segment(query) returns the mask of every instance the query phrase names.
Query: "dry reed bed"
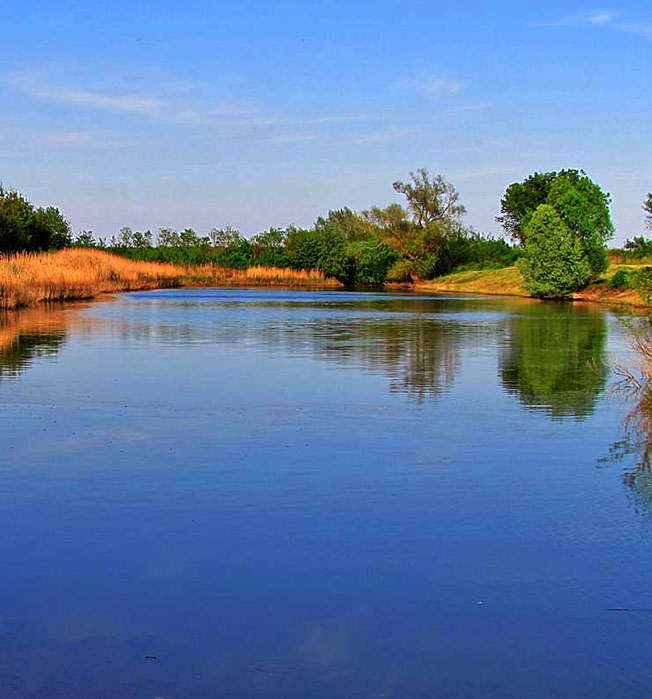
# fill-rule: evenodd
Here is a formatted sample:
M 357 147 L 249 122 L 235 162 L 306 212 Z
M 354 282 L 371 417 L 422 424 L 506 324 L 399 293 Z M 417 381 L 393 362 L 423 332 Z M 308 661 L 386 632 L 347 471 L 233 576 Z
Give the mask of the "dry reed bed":
M 206 265 L 199 267 L 186 269 L 188 281 L 204 285 L 245 286 L 275 286 L 298 287 L 339 288 L 343 285 L 334 278 L 326 277 L 318 270 L 295 270 L 287 268 L 280 268 L 256 266 L 245 269 L 234 269 L 218 267 L 210 265 Z
M 19 254 L 0 258 L 0 308 L 9 309 L 36 305 L 43 302 L 89 299 L 104 293 L 176 287 L 184 284 L 238 286 L 271 286 L 337 288 L 342 285 L 336 280 L 325 276 L 317 270 L 303 271 L 261 267 L 254 267 L 244 270 L 235 270 L 206 265 L 199 267 L 183 267 L 165 263 L 132 261 L 103 251 L 83 249 L 67 249 L 55 253 Z
M 105 292 L 128 291 L 177 286 L 181 284 L 184 272 L 183 268 L 168 264 L 136 262 L 96 250 L 69 249 L 53 253 L 31 254 L 17 254 L 0 259 L 0 308 L 12 309 L 23 306 L 31 306 L 43 302 L 89 299 Z

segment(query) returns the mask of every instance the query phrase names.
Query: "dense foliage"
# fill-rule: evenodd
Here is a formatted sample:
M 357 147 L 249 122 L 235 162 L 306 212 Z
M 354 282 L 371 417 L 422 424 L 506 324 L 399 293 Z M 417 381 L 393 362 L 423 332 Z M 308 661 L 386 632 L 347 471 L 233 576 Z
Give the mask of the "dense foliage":
M 501 215 L 498 219 L 510 235 L 521 244 L 524 256 L 520 268 L 525 276 L 526 288 L 536 296 L 562 296 L 581 288 L 608 268 L 606 242 L 614 234 L 610 211 L 610 197 L 581 170 L 563 170 L 559 172 L 535 173 L 522 182 L 510 184 L 501 202 Z
M 300 270 L 315 269 L 348 285 L 381 285 L 387 281 L 408 282 L 432 278 L 458 271 L 508 267 L 519 261 L 529 292 L 540 297 L 567 295 L 599 276 L 607 268 L 606 242 L 614 231 L 609 209 L 610 197 L 581 170 L 535 173 L 522 182 L 510 184 L 502 200 L 499 220 L 517 245 L 480 234 L 461 222 L 466 210 L 455 187 L 440 174 L 432 175 L 424 168 L 411 172 L 408 180 L 393 182 L 393 189 L 404 201 L 356 212 L 346 208 L 330 211 L 308 228 L 273 228 L 249 238 L 231 228 L 214 228 L 202 236 L 189 227 L 180 231 L 164 228 L 156 233 L 123 228 L 109 240 L 96 240 L 91 231 L 81 231 L 72 244 L 68 223 L 56 208 L 36 209 L 17 193 L 0 190 L 0 252 L 55 249 L 71 244 L 80 247 L 99 247 L 137 261 L 168 262 L 183 266 L 212 265 L 241 271 L 254 266 Z M 643 257 L 650 253 L 652 244 L 641 237 L 626 244 L 626 252 Z M 652 227 L 652 193 L 643 205 Z
M 525 242 L 524 247 L 524 255 L 518 263 L 524 277 L 524 285 L 529 294 L 539 297 L 562 297 L 587 285 L 591 275 L 591 268 L 580 243 L 554 208 L 547 203 L 538 207 L 524 229 Z
M 39 208 L 34 207 L 27 199 L 14 190 L 5 190 L 0 184 L 0 253 L 8 253 L 20 251 L 42 251 L 63 248 L 71 243 L 71 234 L 69 225 L 59 210 L 55 207 Z
M 465 210 L 454 187 L 440 175 L 431 177 L 426 169 L 410 174 L 410 182 L 394 182 L 394 190 L 405 197 L 406 206 L 395 203 L 383 208 L 376 207 L 357 213 L 347 208 L 329 211 L 327 216 L 318 218 L 312 228 L 271 229 L 248 239 L 232 228 L 214 229 L 202 237 L 190 228 L 179 232 L 162 228 L 157 235 L 125 228 L 109 241 L 96 241 L 90 232 L 82 231 L 74 242 L 78 246 L 101 246 L 112 252 L 137 260 L 167 262 L 184 265 L 212 264 L 235 269 L 244 269 L 255 265 L 296 269 L 316 269 L 349 285 L 382 285 L 386 280 L 407 281 L 426 279 L 460 269 L 509 266 L 518 258 L 519 251 L 504 240 L 488 238 L 463 226 L 460 220 Z
M 610 214 L 610 197 L 581 170 L 563 170 L 559 172 L 535 173 L 521 183 L 515 183 L 509 186 L 501 202 L 501 216 L 499 220 L 510 235 L 526 247 L 528 225 L 538 208 L 545 204 L 553 207 L 568 228 L 573 238 L 577 240 L 590 267 L 592 277 L 596 277 L 608 267 L 606 243 L 613 234 L 614 229 Z

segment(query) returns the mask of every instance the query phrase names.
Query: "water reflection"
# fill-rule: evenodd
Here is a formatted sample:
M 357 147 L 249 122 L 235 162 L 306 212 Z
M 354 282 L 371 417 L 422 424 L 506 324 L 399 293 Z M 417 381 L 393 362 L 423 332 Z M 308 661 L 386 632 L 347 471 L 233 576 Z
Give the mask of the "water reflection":
M 295 354 L 306 353 L 317 359 L 342 366 L 355 366 L 372 373 L 381 373 L 390 379 L 389 392 L 404 394 L 417 402 L 435 398 L 451 389 L 461 368 L 462 351 L 473 330 L 458 323 L 443 324 L 431 318 L 399 314 L 397 318 L 379 317 L 348 319 L 344 316 L 332 319 L 324 323 L 307 323 L 292 327 L 287 324 L 248 339 L 262 342 L 268 352 L 282 351 Z
M 616 367 L 619 379 L 615 389 L 627 399 L 628 411 L 624 423 L 624 437 L 612 446 L 607 457 L 602 459 L 602 463 L 621 461 L 629 457 L 635 457 L 634 465 L 623 473 L 623 482 L 633 503 L 637 509 L 648 514 L 652 514 L 652 318 L 647 318 L 630 319 L 628 330 L 632 347 L 636 353 L 634 360 Z
M 0 376 L 16 376 L 26 369 L 36 358 L 56 355 L 65 343 L 67 316 L 62 310 L 44 307 L 39 308 L 0 313 Z
M 592 413 L 605 386 L 608 372 L 605 354 L 607 335 L 606 315 L 601 310 L 575 305 L 477 299 L 447 299 L 333 298 L 332 294 L 306 301 L 298 293 L 288 299 L 260 298 L 241 299 L 234 295 L 218 299 L 185 297 L 182 292 L 153 298 L 145 295 L 130 298 L 130 304 L 120 303 L 84 306 L 100 312 L 82 313 L 80 307 L 44 308 L 8 313 L 0 318 L 0 373 L 19 373 L 36 357 L 58 353 L 72 327 L 87 334 L 101 332 L 130 346 L 214 344 L 237 351 L 250 347 L 275 356 L 304 355 L 342 367 L 350 366 L 389 377 L 389 392 L 402 394 L 417 402 L 433 400 L 450 390 L 460 374 L 465 351 L 485 348 L 501 341 L 498 374 L 505 391 L 516 396 L 525 407 L 546 413 L 553 418 L 584 418 Z
M 416 402 L 434 399 L 451 389 L 461 369 L 463 350 L 473 345 L 486 345 L 488 338 L 498 336 L 498 323 L 476 323 L 474 316 L 486 310 L 475 302 L 467 309 L 458 301 L 452 306 L 444 302 L 412 298 L 403 300 L 358 298 L 332 299 L 332 293 L 316 300 L 302 301 L 297 293 L 295 299 L 243 299 L 178 301 L 173 297 L 163 301 L 139 300 L 128 324 L 116 317 L 111 330 L 126 342 L 156 341 L 167 344 L 205 344 L 222 346 L 233 350 L 252 349 L 275 356 L 305 356 L 339 366 L 355 368 L 389 377 L 389 392 L 404 394 Z
M 527 407 L 541 410 L 554 418 L 574 417 L 582 420 L 593 413 L 599 397 L 604 390 L 608 374 L 605 352 L 607 337 L 606 317 L 602 311 L 572 304 L 542 303 L 531 305 L 526 312 L 513 315 L 508 322 L 508 340 L 500 356 L 499 373 L 504 388 L 517 397 Z

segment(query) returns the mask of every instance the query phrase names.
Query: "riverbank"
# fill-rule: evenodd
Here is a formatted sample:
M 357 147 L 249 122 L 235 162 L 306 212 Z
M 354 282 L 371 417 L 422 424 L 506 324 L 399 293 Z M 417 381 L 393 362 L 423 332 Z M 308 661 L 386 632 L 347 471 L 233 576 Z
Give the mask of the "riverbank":
M 62 250 L 54 253 L 18 254 L 0 259 L 0 308 L 7 309 L 34 306 L 41 303 L 91 299 L 106 293 L 124 292 L 187 286 L 273 286 L 315 288 L 340 288 L 341 284 L 336 279 L 326 278 L 320 271 L 311 271 L 257 267 L 241 270 L 224 269 L 208 265 L 194 268 L 164 263 L 134 261 L 102 251 L 76 248 Z
M 294 270 L 286 268 L 251 267 L 247 269 L 230 269 L 205 265 L 198 267 L 187 267 L 165 263 L 134 261 L 99 250 L 76 248 L 52 253 L 20 254 L 0 259 L 0 308 L 5 309 L 33 306 L 42 303 L 92 299 L 102 294 L 188 286 L 271 287 L 324 289 L 344 288 L 338 280 L 326 277 L 319 270 Z M 529 297 L 523 286 L 523 278 L 514 266 L 500 269 L 466 271 L 408 285 L 409 290 L 424 293 L 456 293 L 524 297 Z M 612 289 L 608 281 L 622 265 L 612 265 L 603 279 L 572 296 L 575 300 L 643 308 L 647 304 L 637 291 Z M 388 288 L 406 288 L 405 284 L 387 284 Z
M 412 284 L 410 288 L 417 292 L 462 293 L 524 297 L 529 297 L 523 286 L 523 279 L 518 269 L 514 266 L 495 270 L 482 270 L 466 271 Z M 643 308 L 647 305 L 639 293 L 633 290 L 610 289 L 609 281 L 620 266 L 612 266 L 603 279 L 572 295 L 573 300 Z

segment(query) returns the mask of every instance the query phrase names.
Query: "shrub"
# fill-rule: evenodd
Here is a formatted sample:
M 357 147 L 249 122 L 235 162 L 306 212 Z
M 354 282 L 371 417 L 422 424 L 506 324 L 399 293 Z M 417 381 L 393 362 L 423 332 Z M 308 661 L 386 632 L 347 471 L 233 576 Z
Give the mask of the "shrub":
M 630 275 L 627 269 L 619 269 L 612 277 L 609 282 L 609 287 L 613 290 L 625 290 L 630 288 Z
M 652 301 L 652 267 L 647 266 L 630 273 L 630 288 L 632 288 L 639 292 L 649 306 Z
M 523 256 L 519 262 L 519 266 L 524 277 L 525 289 L 531 294 L 538 297 L 557 298 L 565 296 L 584 287 L 591 277 L 591 268 L 579 241 L 572 236 L 568 227 L 551 205 L 539 205 L 525 229 L 526 239 Z
M 396 261 L 398 255 L 388 245 L 376 237 L 370 239 L 357 241 L 348 245 L 347 250 L 352 266 L 351 274 L 353 282 L 358 284 L 379 285 L 385 281 L 389 270 Z

